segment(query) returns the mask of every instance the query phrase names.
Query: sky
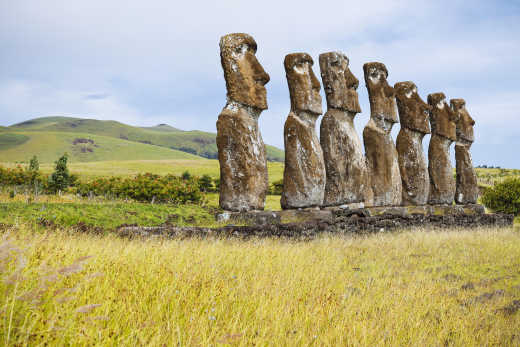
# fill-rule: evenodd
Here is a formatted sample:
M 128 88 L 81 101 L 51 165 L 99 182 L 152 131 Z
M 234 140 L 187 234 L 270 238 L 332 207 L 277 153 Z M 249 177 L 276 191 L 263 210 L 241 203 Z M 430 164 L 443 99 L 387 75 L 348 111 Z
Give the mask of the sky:
M 520 51 L 520 0 L 504 1 L 428 1 L 414 0 L 392 1 L 246 1 L 90 0 L 60 1 L 0 0 L 0 125 L 6 126 L 36 117 L 55 116 L 70 116 L 118 121 L 133 125 L 147 126 L 165 123 L 184 130 L 200 130 L 216 132 L 216 120 L 226 101 L 226 92 L 218 46 L 220 36 L 235 32 L 245 32 L 253 36 L 258 44 L 257 58 L 272 79 L 266 84 L 269 108 L 260 115 L 260 128 L 265 142 L 283 148 L 283 126 L 291 106 L 283 63 L 286 53 L 307 52 L 314 58 L 314 73 L 319 76 L 318 55 L 323 52 L 342 51 L 349 57 L 351 70 L 361 82 L 358 89 L 362 113 L 356 117 L 356 129 L 360 135 L 370 115 L 367 93 L 363 78 L 362 64 L 372 61 L 384 62 L 389 72 L 388 83 L 412 80 L 417 86 L 420 95 L 425 101 L 429 93 L 444 92 L 448 98 L 465 98 L 469 112 L 476 122 L 475 129 L 476 140 L 472 148 L 473 163 L 520 169 L 518 150 L 520 146 L 520 70 L 518 66 Z M 326 112 L 326 102 L 322 87 L 323 107 Z M 400 128 L 397 123 L 393 130 L 394 137 Z

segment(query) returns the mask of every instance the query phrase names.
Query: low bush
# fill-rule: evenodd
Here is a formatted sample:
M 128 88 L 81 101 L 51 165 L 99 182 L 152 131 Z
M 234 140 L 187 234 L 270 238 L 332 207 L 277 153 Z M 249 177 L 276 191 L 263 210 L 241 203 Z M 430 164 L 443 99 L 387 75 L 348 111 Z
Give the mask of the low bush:
M 520 178 L 508 178 L 503 181 L 496 184 L 492 187 L 485 190 L 482 196 L 482 203 L 488 208 L 496 212 L 508 213 L 518 215 L 520 212 Z
M 280 179 L 280 180 L 272 182 L 269 187 L 268 193 L 271 195 L 281 195 L 283 190 L 283 179 Z
M 173 175 L 162 176 L 149 173 L 144 174 L 140 174 L 132 178 L 110 177 L 112 178 L 98 178 L 86 183 L 80 183 L 77 188 L 77 192 L 83 196 L 90 196 L 92 195 L 126 199 L 125 198 L 143 202 L 172 203 L 199 203 L 203 201 L 203 194 L 200 189 L 198 179 L 194 178 L 186 179 Z

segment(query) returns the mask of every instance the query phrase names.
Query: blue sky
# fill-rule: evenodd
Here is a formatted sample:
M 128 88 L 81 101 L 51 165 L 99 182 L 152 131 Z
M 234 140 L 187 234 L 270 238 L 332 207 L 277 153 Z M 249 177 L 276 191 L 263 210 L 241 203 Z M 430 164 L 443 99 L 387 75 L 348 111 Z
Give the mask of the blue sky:
M 36 117 L 62 115 L 116 120 L 134 125 L 150 125 L 165 123 L 186 130 L 195 129 L 214 131 L 217 117 L 225 103 L 225 85 L 220 64 L 218 43 L 221 36 L 233 32 L 250 33 L 258 43 L 257 57 L 272 79 L 267 85 L 269 109 L 261 114 L 260 125 L 265 142 L 283 148 L 283 125 L 290 108 L 287 84 L 283 67 L 284 55 L 294 52 L 307 52 L 315 59 L 314 71 L 319 76 L 318 54 L 339 49 L 349 56 L 352 70 L 361 82 L 358 91 L 363 112 L 357 116 L 356 127 L 360 134 L 369 117 L 368 98 L 362 75 L 362 64 L 369 61 L 383 61 L 389 70 L 389 84 L 409 80 L 415 82 L 423 99 L 430 93 L 443 91 L 449 98 L 465 98 L 470 113 L 476 121 L 476 141 L 472 148 L 474 163 L 520 168 L 517 151 L 520 146 L 520 71 L 518 64 L 520 53 L 520 1 L 327 1 L 265 1 L 257 2 L 232 0 L 179 2 L 162 0 L 16 1 L 2 0 L 0 4 L 0 125 L 8 125 Z

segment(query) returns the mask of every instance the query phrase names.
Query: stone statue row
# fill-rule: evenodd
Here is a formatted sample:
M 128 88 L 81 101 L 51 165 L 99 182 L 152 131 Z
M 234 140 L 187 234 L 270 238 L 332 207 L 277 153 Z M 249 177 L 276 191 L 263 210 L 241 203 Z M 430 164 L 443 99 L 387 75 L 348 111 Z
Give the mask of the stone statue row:
M 399 82 L 392 87 L 387 83 L 388 72 L 384 64 L 376 62 L 364 64 L 363 70 L 370 103 L 371 117 L 363 132 L 365 155 L 354 127 L 354 116 L 361 112 L 357 91 L 359 82 L 349 69 L 349 59 L 343 54 L 335 51 L 319 55 L 319 64 L 327 101 L 327 110 L 321 122 L 319 140 L 315 130 L 315 124 L 322 111 L 319 81 L 312 70 L 313 60 L 307 53 L 288 54 L 284 61 L 292 108 L 284 126 L 285 162 L 281 207 L 285 209 L 356 204 L 367 206 L 386 206 L 440 204 L 467 204 L 477 202 L 478 188 L 469 150 L 474 139 L 473 128 L 474 122 L 467 111 L 464 99 L 452 99 L 449 106 L 443 93 L 429 94 L 426 103 L 421 99 L 413 82 Z M 217 120 L 217 142 L 220 166 L 220 207 L 232 211 L 263 210 L 268 187 L 266 151 L 258 126 L 258 117 L 267 106 L 265 85 L 270 79 L 256 58 L 257 44 L 248 34 L 229 34 L 220 39 L 221 60 L 227 89 L 227 103 Z M 456 140 L 456 181 L 453 175 L 449 154 L 450 146 Z M 431 133 L 427 165 L 422 145 L 423 136 Z M 402 125 L 395 144 L 391 136 L 392 125 L 399 122 L 396 109 Z

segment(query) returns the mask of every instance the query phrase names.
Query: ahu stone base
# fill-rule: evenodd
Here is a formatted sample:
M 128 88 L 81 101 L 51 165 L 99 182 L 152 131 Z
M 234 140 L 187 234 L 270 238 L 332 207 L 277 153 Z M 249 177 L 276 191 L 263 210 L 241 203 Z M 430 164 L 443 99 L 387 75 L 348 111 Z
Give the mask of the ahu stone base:
M 344 234 L 349 233 L 367 233 L 416 228 L 467 228 L 490 227 L 509 227 L 513 225 L 514 216 L 507 214 L 496 214 L 486 213 L 481 205 L 440 205 L 436 206 L 376 207 L 352 209 L 348 208 L 326 209 L 307 209 L 276 211 L 262 211 L 238 213 L 225 212 L 217 215 L 217 220 L 229 222 L 226 226 L 217 228 L 165 226 L 153 227 L 123 227 L 119 229 L 120 235 L 130 237 L 169 237 L 173 238 L 198 237 L 266 237 L 312 238 L 324 232 Z

